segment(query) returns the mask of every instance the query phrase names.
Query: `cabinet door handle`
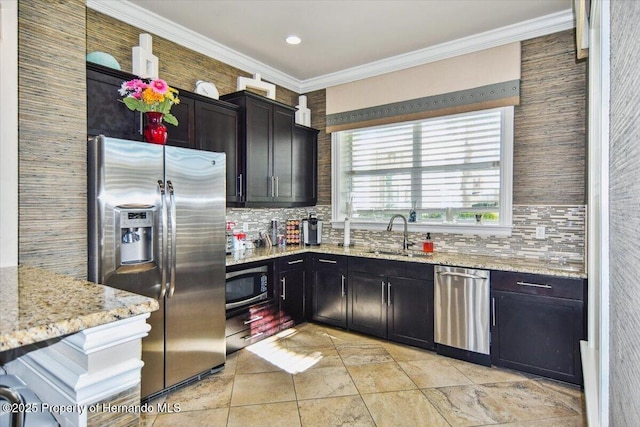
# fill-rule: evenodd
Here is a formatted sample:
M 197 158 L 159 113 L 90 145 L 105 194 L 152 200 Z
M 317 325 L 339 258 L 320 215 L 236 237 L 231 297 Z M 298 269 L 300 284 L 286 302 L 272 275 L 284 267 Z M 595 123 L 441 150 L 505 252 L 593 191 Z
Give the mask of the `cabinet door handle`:
M 250 340 L 258 337 L 264 334 L 264 332 L 260 332 L 253 335 L 249 335 L 242 337 L 242 340 Z
M 284 300 L 286 300 L 286 278 L 283 277 L 281 280 L 282 286 L 282 293 L 281 298 Z
M 492 326 L 495 326 L 496 324 L 495 303 L 495 297 L 492 297 Z
M 241 174 L 239 174 L 238 179 L 238 184 L 239 182 L 238 189 L 238 195 L 241 200 L 243 195 L 242 189 L 243 179 L 243 175 Z
M 391 304 L 391 283 L 389 282 L 387 282 L 387 305 L 390 306 Z
M 341 275 L 341 297 L 345 297 L 345 279 L 346 279 L 344 275 Z
M 338 261 L 332 260 L 322 259 L 318 259 L 319 262 L 325 263 L 336 264 L 337 262 Z
M 263 319 L 263 316 L 257 316 L 253 318 L 245 321 L 243 323 L 246 325 L 262 319 Z
M 383 281 L 381 281 L 381 301 L 382 305 L 385 305 L 385 282 Z
M 518 280 L 517 285 L 521 286 L 532 287 L 540 288 L 551 289 L 552 287 L 551 285 L 545 284 L 537 284 L 519 281 Z
M 289 266 L 290 265 L 300 263 L 304 261 L 303 259 L 297 259 L 299 260 L 288 261 Z
M 279 197 L 279 177 L 277 176 L 275 176 L 275 197 Z

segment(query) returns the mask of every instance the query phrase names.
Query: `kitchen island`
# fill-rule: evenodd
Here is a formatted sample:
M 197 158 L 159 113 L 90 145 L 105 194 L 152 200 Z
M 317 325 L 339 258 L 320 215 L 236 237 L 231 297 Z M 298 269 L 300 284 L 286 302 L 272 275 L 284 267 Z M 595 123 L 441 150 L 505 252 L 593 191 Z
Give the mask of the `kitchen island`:
M 53 413 L 60 424 L 77 426 L 106 424 L 125 421 L 139 417 L 139 413 L 128 411 L 103 411 L 99 408 L 117 404 L 137 405 L 140 399 L 141 339 L 150 331 L 146 320 L 150 313 L 159 308 L 157 300 L 28 266 L 0 268 L 0 361 L 5 372 L 19 376 L 45 403 L 66 409 Z

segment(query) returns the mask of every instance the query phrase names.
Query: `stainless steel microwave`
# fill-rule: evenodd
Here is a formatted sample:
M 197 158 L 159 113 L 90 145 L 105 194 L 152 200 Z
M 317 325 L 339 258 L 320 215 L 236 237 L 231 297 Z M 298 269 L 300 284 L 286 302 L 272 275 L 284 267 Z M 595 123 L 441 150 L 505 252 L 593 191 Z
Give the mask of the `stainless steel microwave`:
M 268 298 L 268 289 L 269 275 L 268 266 L 261 266 L 252 268 L 226 273 L 226 309 L 228 310 L 239 307 L 250 305 Z

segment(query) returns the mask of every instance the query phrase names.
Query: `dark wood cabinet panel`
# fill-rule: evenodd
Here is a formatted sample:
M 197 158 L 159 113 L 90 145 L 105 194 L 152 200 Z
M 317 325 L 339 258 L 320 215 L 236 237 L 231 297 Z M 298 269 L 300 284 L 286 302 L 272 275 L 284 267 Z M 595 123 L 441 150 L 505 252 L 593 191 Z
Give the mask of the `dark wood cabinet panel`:
M 290 256 L 279 260 L 279 285 L 281 328 L 287 328 L 302 322 L 306 319 L 307 273 L 307 258 L 306 254 Z
M 381 275 L 349 269 L 348 281 L 350 306 L 349 309 L 349 329 L 367 334 L 386 338 L 387 334 L 387 294 L 386 277 Z
M 292 184 L 293 199 L 307 202 L 310 205 L 317 205 L 317 142 L 318 130 L 298 125 L 295 125 L 293 133 L 292 160 L 291 166 Z
M 349 291 L 349 328 L 361 332 L 424 348 L 432 349 L 434 345 L 433 278 L 433 266 L 415 263 L 379 260 L 353 257 L 349 259 L 348 277 Z
M 141 113 L 129 110 L 122 101 L 118 91 L 122 83 L 135 77 L 129 74 L 91 63 L 87 63 L 87 136 L 96 136 L 101 134 L 110 137 L 139 141 L 143 140 L 142 131 L 142 117 Z
M 221 99 L 242 107 L 239 135 L 239 151 L 243 154 L 239 157 L 238 172 L 241 197 L 235 202 L 237 207 L 281 207 L 314 206 L 317 200 L 317 131 L 304 127 L 297 131 L 294 119 L 294 108 L 246 91 L 225 95 Z
M 279 201 L 292 203 L 294 202 L 293 185 L 293 141 L 294 111 L 277 106 L 274 106 L 273 121 L 274 125 L 273 130 L 272 174 L 275 178 L 275 188 L 274 192 L 275 196 Z
M 491 333 L 491 351 L 492 363 L 496 365 L 519 370 L 577 384 L 582 384 L 582 377 L 580 351 L 580 340 L 586 339 L 585 299 L 586 282 L 581 279 L 571 279 L 548 276 L 502 272 L 492 272 L 492 297 L 493 315 Z
M 202 150 L 217 152 L 224 152 L 226 156 L 226 196 L 228 202 L 236 202 L 239 195 L 238 164 L 238 116 L 237 107 L 222 106 L 215 103 L 197 102 L 195 106 L 195 125 L 197 129 L 195 136 L 195 148 Z
M 195 107 L 196 101 L 185 93 L 179 92 L 180 103 L 172 106 L 171 111 L 178 121 L 178 126 L 176 126 L 166 123 L 168 137 L 165 145 L 187 148 L 195 148 Z
M 244 173 L 246 185 L 246 202 L 269 203 L 273 198 L 274 184 L 271 173 L 273 120 L 273 107 L 268 103 L 249 98 L 245 103 L 246 115 L 246 133 L 245 147 L 246 169 Z
M 311 318 L 316 321 L 343 328 L 347 328 L 347 262 L 345 257 L 320 254 L 313 257 L 312 309 Z
M 388 284 L 389 288 L 388 323 L 388 338 L 395 341 L 430 349 L 434 349 L 434 281 L 427 279 L 410 279 L 397 277 L 389 279 Z
M 585 298 L 585 288 L 583 285 L 583 279 L 523 273 L 499 271 L 496 271 L 491 273 L 491 288 L 494 290 L 522 293 L 533 295 L 549 296 L 553 297 L 574 299 L 583 301 Z

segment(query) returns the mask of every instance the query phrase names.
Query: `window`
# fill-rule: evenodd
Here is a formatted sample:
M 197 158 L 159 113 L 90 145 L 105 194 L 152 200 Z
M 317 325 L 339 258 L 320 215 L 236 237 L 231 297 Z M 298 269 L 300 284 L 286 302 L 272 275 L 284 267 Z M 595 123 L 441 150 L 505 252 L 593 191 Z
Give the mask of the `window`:
M 415 212 L 415 222 L 411 224 L 413 231 L 428 230 L 433 231 L 509 233 L 511 224 L 512 186 L 513 106 L 494 109 L 333 133 L 333 186 L 333 220 L 338 222 L 342 221 L 350 209 L 353 226 L 376 228 L 376 224 L 386 224 L 392 215 L 399 213 L 409 217 L 410 212 Z

